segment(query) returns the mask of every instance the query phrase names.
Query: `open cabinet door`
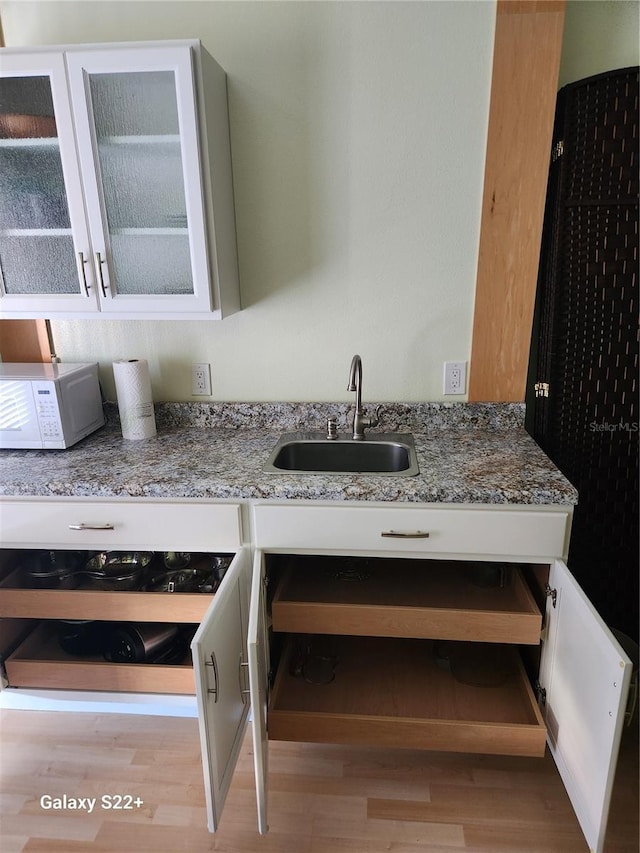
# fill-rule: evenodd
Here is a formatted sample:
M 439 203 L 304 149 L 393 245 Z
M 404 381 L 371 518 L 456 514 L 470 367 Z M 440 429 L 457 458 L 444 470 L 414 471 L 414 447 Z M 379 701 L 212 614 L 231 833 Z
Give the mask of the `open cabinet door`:
M 223 580 L 193 639 L 191 646 L 195 675 L 199 725 L 209 832 L 215 832 L 218 827 L 223 807 L 242 743 L 250 706 L 244 671 L 247 663 L 246 646 L 251 569 L 248 549 L 243 549 L 236 555 Z
M 268 832 L 267 815 L 267 784 L 268 762 L 267 717 L 269 657 L 269 652 L 266 619 L 264 555 L 258 550 L 255 555 L 251 593 L 248 645 L 249 676 L 251 697 L 255 774 L 259 833 L 264 834 Z
M 548 744 L 590 849 L 594 853 L 602 853 L 614 777 L 632 668 L 630 661 L 563 562 L 557 561 L 551 567 L 549 583 L 552 593 L 547 600 L 548 635 L 543 644 L 539 682 L 547 693 L 543 709 L 548 735 Z

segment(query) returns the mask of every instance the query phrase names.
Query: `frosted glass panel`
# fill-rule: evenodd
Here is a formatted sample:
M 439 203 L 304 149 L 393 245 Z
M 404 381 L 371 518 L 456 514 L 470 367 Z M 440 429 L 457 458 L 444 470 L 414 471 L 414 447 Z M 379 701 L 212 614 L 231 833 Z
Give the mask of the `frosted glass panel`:
M 50 80 L 48 76 L 32 77 L 5 77 L 0 83 L 0 271 L 7 294 L 77 293 L 79 289 L 68 207 L 52 100 Z
M 0 137 L 56 137 L 56 129 L 50 80 L 48 76 L 4 76 L 0 82 Z
M 142 227 L 187 227 L 181 152 L 178 139 L 177 141 L 134 144 L 100 143 L 99 148 L 105 201 L 110 229 Z
M 193 294 L 193 289 L 188 236 L 184 234 L 165 234 L 160 235 L 136 234 L 116 235 L 112 237 L 111 245 L 113 265 L 120 294 Z
M 6 293 L 10 295 L 27 294 L 77 294 L 79 289 L 77 268 L 75 264 L 74 249 L 71 235 L 15 237 L 0 234 L 0 269 L 3 279 Z
M 24 229 L 71 228 L 59 150 L 56 144 L 50 144 L 47 140 L 47 144 L 22 144 L 10 145 L 6 141 L 0 148 L 0 197 L 2 201 L 0 208 L 0 229 Z
M 179 131 L 175 77 L 172 71 L 155 72 L 127 72 L 90 75 L 90 86 L 97 137 L 140 135 L 178 135 Z
M 192 294 L 193 288 L 183 170 L 183 156 L 180 139 L 175 76 L 171 71 L 157 72 L 133 72 L 90 75 L 92 103 L 112 261 L 111 273 L 116 292 L 121 295 Z

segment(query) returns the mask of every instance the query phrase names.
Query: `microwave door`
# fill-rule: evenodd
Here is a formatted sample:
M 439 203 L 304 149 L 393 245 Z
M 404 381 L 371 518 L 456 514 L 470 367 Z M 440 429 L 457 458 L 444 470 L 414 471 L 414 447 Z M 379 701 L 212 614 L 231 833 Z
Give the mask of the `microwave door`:
M 63 422 L 64 434 L 67 439 L 67 444 L 71 444 L 86 436 L 104 423 L 104 417 L 100 387 L 93 372 L 81 372 L 76 375 L 69 376 L 61 386 L 62 402 L 60 408 Z
M 6 449 L 17 448 L 37 448 L 42 447 L 42 439 L 39 426 L 39 420 L 33 395 L 31 382 L 17 380 L 2 380 L 0 384 L 0 448 Z

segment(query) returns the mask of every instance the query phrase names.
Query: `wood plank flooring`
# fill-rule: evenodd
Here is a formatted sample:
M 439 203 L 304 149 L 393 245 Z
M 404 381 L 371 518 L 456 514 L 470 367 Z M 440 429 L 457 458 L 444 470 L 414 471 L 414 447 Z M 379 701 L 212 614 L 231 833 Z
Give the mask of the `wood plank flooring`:
M 539 759 L 463 755 L 306 744 L 276 743 L 270 745 L 269 835 L 257 835 L 251 738 L 247 735 L 218 834 L 207 832 L 197 726 L 194 719 L 136 716 L 10 711 L 0 711 L 0 850 L 4 853 L 166 853 L 217 851 L 225 853 L 421 853 L 589 853 L 551 757 Z M 638 853 L 638 733 L 628 731 L 623 742 L 605 853 Z M 94 811 L 46 811 L 39 802 L 44 793 L 54 797 L 99 798 Z M 104 795 L 131 794 L 144 802 L 131 810 L 103 810 L 98 803 Z

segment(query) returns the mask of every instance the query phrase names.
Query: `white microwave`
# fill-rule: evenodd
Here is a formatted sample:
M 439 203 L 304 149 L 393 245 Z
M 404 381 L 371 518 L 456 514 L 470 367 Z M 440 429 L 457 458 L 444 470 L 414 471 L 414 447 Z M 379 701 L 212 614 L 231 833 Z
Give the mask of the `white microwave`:
M 71 446 L 103 425 L 105 421 L 98 375 L 98 363 L 71 364 L 0 363 L 0 449 L 63 449 Z

